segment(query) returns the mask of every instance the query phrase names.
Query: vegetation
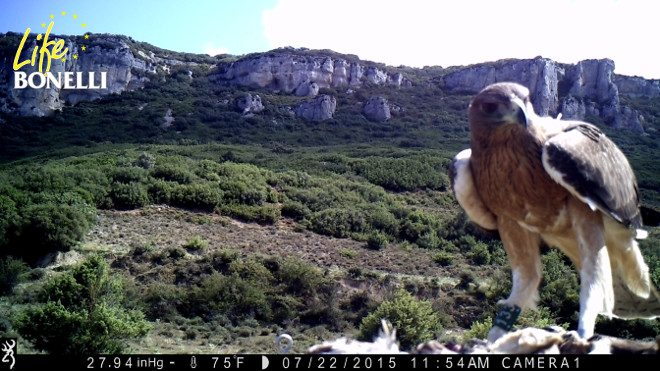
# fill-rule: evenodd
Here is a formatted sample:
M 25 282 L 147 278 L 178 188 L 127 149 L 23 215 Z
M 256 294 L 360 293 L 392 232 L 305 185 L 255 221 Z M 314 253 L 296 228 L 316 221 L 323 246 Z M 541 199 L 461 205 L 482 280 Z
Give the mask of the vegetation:
M 36 349 L 55 354 L 81 354 L 120 353 L 126 350 L 126 340 L 144 336 L 151 326 L 144 318 L 143 312 L 123 307 L 124 296 L 121 280 L 108 274 L 108 266 L 103 257 L 93 256 L 73 267 L 70 271 L 52 279 L 46 283 L 39 295 L 40 304 L 32 305 L 17 313 L 12 320 L 18 333 L 33 344 Z
M 447 172 L 453 154 L 470 145 L 465 112 L 471 96 L 446 93 L 435 79 L 443 69 L 376 66 L 391 72 L 404 72 L 416 90 L 369 85 L 347 92 L 325 87 L 324 92 L 336 96 L 339 108 L 332 120 L 308 123 L 286 110 L 304 98 L 254 88 L 266 106 L 260 114 L 245 118 L 232 104 L 247 89 L 210 83 L 208 66 L 234 57 L 181 55 L 122 37 L 131 49 L 152 52 L 157 56 L 196 62 L 198 66 L 172 66 L 169 74 L 162 73 L 141 89 L 67 107 L 50 117 L 23 117 L 0 111 L 0 309 L 0 336 L 19 336 L 29 351 L 57 353 L 116 353 L 128 351 L 150 336 L 196 340 L 214 352 L 213 344 L 231 344 L 231 351 L 265 351 L 244 341 L 287 331 L 295 333 L 299 350 L 338 334 L 372 339 L 385 316 L 394 326 L 405 349 L 437 336 L 442 328 L 464 331 L 469 336 L 486 336 L 498 300 L 508 295 L 511 285 L 509 266 L 500 241 L 471 225 L 449 191 Z M 192 231 L 165 244 L 157 241 L 128 242 L 121 233 L 116 245 L 88 246 L 85 239 L 97 231 L 99 213 L 116 212 L 127 218 L 156 209 L 178 210 L 174 215 L 194 215 L 193 224 L 210 227 L 205 234 Z M 579 279 L 571 262 L 555 249 L 544 249 L 539 311 L 524 313 L 518 325 L 556 324 L 575 329 L 577 320 Z M 647 136 L 603 128 L 627 154 L 636 172 L 644 205 L 660 209 L 660 171 L 655 155 L 657 151 L 657 100 L 626 97 L 624 103 L 645 112 Z M 342 242 L 335 255 L 344 265 L 292 245 L 290 255 L 272 254 L 270 236 L 291 230 L 303 237 Z M 658 335 L 660 321 L 599 320 L 596 332 L 647 339 Z M 386 123 L 367 122 L 358 107 L 372 95 L 381 95 L 402 108 Z M 264 231 L 258 247 L 243 243 L 222 244 L 210 236 L 231 223 Z M 639 242 L 653 282 L 660 287 L 660 230 L 651 226 L 649 239 Z M 66 252 L 65 256 L 82 256 L 77 264 L 40 268 L 40 258 Z M 18 34 L 0 37 L 0 55 L 9 50 Z M 388 267 L 378 270 L 364 268 L 365 259 L 382 259 Z M 165 110 L 172 109 L 175 120 L 169 129 L 161 126 Z M 422 252 L 426 259 L 413 261 L 401 257 Z
M 362 340 L 371 341 L 378 335 L 378 331 L 383 328 L 381 322 L 384 318 L 391 322 L 397 332 L 397 338 L 402 349 L 412 349 L 421 343 L 429 340 L 434 339 L 440 328 L 439 320 L 432 307 L 431 302 L 418 300 L 405 290 L 397 291 L 392 300 L 386 300 L 373 312 L 364 318 L 360 325 L 359 331 L 359 335 Z

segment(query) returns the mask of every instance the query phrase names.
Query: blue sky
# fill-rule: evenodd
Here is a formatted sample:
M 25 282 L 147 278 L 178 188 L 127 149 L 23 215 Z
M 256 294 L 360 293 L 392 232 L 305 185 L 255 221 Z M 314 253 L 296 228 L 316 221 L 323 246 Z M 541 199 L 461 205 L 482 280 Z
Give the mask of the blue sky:
M 85 0 L 0 0 L 0 32 L 13 31 L 23 33 L 28 26 L 39 33 L 42 24 L 54 20 L 53 32 L 58 34 L 111 33 L 127 35 L 165 49 L 183 52 L 216 54 L 223 53 L 238 55 L 269 50 L 281 46 L 307 47 L 314 49 L 331 49 L 337 52 L 355 54 L 361 58 L 391 65 L 405 65 L 419 67 L 426 65 L 452 66 L 492 61 L 504 58 L 533 58 L 540 55 L 564 63 L 575 63 L 582 59 L 611 58 L 616 62 L 616 73 L 660 79 L 660 52 L 656 42 L 660 37 L 660 30 L 657 26 L 660 2 L 653 0 L 302 0 Z

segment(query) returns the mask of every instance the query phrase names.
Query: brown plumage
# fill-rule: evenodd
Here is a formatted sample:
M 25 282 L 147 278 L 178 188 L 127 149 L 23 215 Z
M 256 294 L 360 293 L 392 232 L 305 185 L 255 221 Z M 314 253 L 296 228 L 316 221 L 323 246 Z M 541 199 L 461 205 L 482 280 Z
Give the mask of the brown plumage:
M 538 296 L 537 290 L 541 277 L 540 246 L 542 242 L 560 249 L 573 261 L 581 276 L 579 331 L 580 336 L 591 337 L 597 314 L 627 318 L 652 318 L 660 316 L 660 297 L 650 281 L 648 270 L 634 238 L 645 238 L 640 212 L 637 183 L 628 161 L 616 145 L 595 126 L 584 122 L 556 120 L 535 115 L 526 87 L 512 83 L 497 83 L 487 87 L 474 98 L 469 109 L 471 148 L 458 153 L 452 163 L 451 174 L 455 196 L 473 222 L 486 229 L 498 230 L 512 267 L 513 287 L 509 298 L 501 302 L 505 308 L 522 308 L 533 307 Z M 496 321 L 488 340 L 493 341 L 507 331 Z M 513 312 L 505 309 L 503 318 L 509 321 Z

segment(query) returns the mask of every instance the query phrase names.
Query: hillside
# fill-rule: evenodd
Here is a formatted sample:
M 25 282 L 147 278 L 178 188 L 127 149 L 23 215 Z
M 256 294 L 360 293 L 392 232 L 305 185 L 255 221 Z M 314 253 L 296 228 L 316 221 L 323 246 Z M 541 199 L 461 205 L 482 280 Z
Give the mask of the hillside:
M 491 81 L 505 79 L 523 82 L 532 90 L 538 112 L 588 119 L 602 127 L 630 158 L 639 180 L 644 205 L 660 209 L 660 171 L 657 160 L 660 94 L 657 81 L 615 75 L 612 61 L 584 61 L 577 65 L 562 65 L 547 59 L 507 60 L 464 67 L 393 67 L 326 50 L 282 49 L 242 56 L 206 56 L 175 53 L 117 35 L 95 35 L 89 40 L 65 36 L 71 48 L 85 43 L 90 52 L 59 68 L 108 68 L 109 88 L 103 92 L 52 90 L 17 92 L 12 87 L 11 63 L 17 34 L 0 36 L 0 248 L 7 257 L 2 260 L 1 336 L 19 336 L 23 350 L 67 353 L 82 348 L 55 348 L 53 344 L 86 338 L 101 318 L 115 324 L 107 338 L 83 348 L 90 352 L 128 350 L 141 353 L 272 352 L 275 336 L 286 331 L 296 336 L 296 352 L 327 339 L 347 335 L 368 338 L 373 332 L 372 318 L 382 305 L 407 293 L 414 295 L 397 313 L 422 313 L 419 327 L 402 339 L 409 348 L 419 341 L 480 336 L 493 315 L 496 301 L 508 293 L 511 280 L 501 242 L 470 225 L 448 190 L 447 168 L 452 155 L 469 145 L 466 108 L 476 92 Z M 578 278 L 569 261 L 554 250 L 545 250 L 540 310 L 523 314 L 521 326 L 555 324 L 575 328 Z M 621 321 L 600 319 L 596 332 L 622 337 L 649 338 L 659 335 L 660 321 Z M 640 244 L 656 285 L 660 285 L 660 229 L 650 228 L 650 238 Z M 47 327 L 49 316 L 69 321 L 71 328 Z

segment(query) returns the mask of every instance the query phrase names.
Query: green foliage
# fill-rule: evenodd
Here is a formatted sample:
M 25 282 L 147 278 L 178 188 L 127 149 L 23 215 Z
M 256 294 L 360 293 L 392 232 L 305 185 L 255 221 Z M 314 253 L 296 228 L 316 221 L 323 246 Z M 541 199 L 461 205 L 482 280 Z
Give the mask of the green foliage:
M 380 328 L 382 328 L 381 320 L 384 319 L 392 323 L 397 332 L 397 338 L 399 339 L 402 349 L 410 349 L 425 341 L 431 340 L 440 329 L 440 324 L 439 319 L 433 310 L 431 303 L 427 301 L 417 299 L 405 290 L 399 290 L 391 300 L 386 300 L 373 312 L 364 318 L 359 328 L 359 337 L 361 340 L 370 341 L 377 335 Z
M 424 188 L 441 190 L 446 188 L 449 184 L 449 180 L 447 176 L 447 161 L 443 160 L 439 161 L 431 157 L 413 157 L 402 158 L 380 158 L 368 159 L 356 163 L 354 167 L 357 174 L 365 177 L 368 181 L 372 183 L 394 191 L 410 191 Z
M 450 253 L 446 252 L 440 252 L 434 256 L 434 260 L 438 265 L 443 266 L 449 266 L 453 264 L 454 260 L 454 255 Z
M 10 253 L 22 257 L 31 262 L 48 253 L 56 251 L 67 251 L 80 242 L 92 223 L 88 210 L 81 210 L 75 206 L 46 203 L 27 206 L 23 210 L 23 215 L 13 247 L 9 249 Z
M 205 250 L 208 246 L 208 242 L 201 238 L 200 236 L 196 235 L 190 239 L 185 243 L 183 247 L 190 250 L 197 250 L 195 251 Z
M 381 232 L 376 231 L 371 233 L 368 237 L 367 242 L 367 247 L 374 250 L 379 250 L 383 249 L 387 247 L 389 243 L 389 239 L 387 235 Z
M 274 258 L 263 259 L 256 257 L 243 260 L 233 251 L 223 251 L 216 255 L 218 269 L 202 280 L 201 284 L 192 289 L 180 305 L 180 310 L 187 316 L 201 316 L 205 318 L 214 318 L 221 317 L 235 324 L 250 320 L 283 322 L 297 317 L 304 323 L 315 325 L 326 323 L 335 324 L 341 321 L 342 314 L 336 311 L 337 305 L 335 297 L 336 283 L 326 278 L 320 270 L 295 258 L 291 258 L 283 260 Z
M 121 281 L 109 274 L 107 264 L 101 256 L 93 256 L 74 267 L 70 271 L 49 281 L 44 287 L 41 297 L 45 303 L 30 306 L 20 312 L 12 319 L 13 325 L 22 337 L 32 342 L 35 348 L 54 354 L 82 354 L 121 353 L 127 349 L 126 340 L 137 339 L 146 335 L 150 327 L 142 312 L 122 307 L 123 290 Z
M 348 237 L 353 233 L 357 233 L 364 232 L 367 228 L 367 222 L 365 216 L 360 211 L 350 208 L 330 208 L 314 213 L 311 220 L 313 230 L 318 233 L 341 238 Z
M 484 320 L 478 321 L 473 322 L 469 330 L 465 332 L 462 336 L 462 341 L 466 343 L 473 339 L 486 339 L 489 331 L 492 327 L 493 323 L 492 317 L 488 316 Z
M 478 242 L 472 246 L 470 250 L 466 255 L 467 258 L 470 259 L 473 264 L 477 265 L 481 265 L 490 264 L 491 256 L 488 245 L 482 242 Z
M 117 208 L 122 209 L 133 209 L 142 207 L 150 204 L 151 202 L 147 188 L 145 185 L 137 182 L 131 182 L 129 183 L 113 183 L 111 188 L 110 195 L 112 199 L 112 205 Z
M 28 271 L 28 265 L 19 259 L 16 259 L 11 256 L 7 256 L 6 258 L 0 260 L 0 295 L 5 295 L 11 292 L 14 286 L 20 282 L 21 276 Z

